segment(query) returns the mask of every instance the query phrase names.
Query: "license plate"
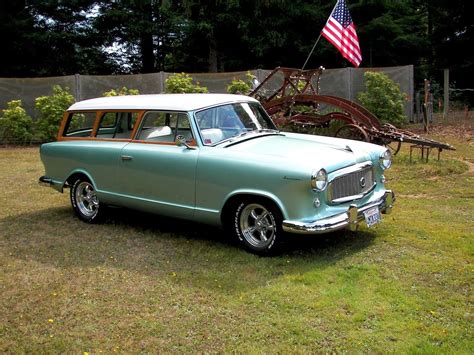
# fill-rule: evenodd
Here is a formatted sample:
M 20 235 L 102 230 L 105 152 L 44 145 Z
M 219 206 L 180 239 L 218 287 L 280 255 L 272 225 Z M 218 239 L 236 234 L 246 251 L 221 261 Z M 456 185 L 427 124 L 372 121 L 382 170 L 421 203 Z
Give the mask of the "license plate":
M 364 212 L 364 215 L 367 226 L 370 227 L 380 222 L 381 220 L 381 216 L 378 207 L 374 207 Z

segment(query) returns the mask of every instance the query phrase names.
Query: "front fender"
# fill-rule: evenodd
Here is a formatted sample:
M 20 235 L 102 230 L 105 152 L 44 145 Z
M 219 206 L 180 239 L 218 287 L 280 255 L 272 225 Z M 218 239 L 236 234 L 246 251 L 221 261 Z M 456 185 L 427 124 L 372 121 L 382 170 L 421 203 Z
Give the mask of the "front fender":
M 282 201 L 276 195 L 271 193 L 267 191 L 255 189 L 239 189 L 231 192 L 225 197 L 224 203 L 221 209 L 221 213 L 226 205 L 232 200 L 240 196 L 254 196 L 263 197 L 268 199 L 272 201 L 280 210 L 284 218 L 287 218 L 287 212 Z

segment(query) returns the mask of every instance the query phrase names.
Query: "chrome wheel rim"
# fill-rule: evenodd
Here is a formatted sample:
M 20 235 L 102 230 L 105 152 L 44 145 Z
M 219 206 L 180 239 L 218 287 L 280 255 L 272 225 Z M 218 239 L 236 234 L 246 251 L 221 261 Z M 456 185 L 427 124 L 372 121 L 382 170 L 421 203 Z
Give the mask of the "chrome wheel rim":
M 81 182 L 77 187 L 75 191 L 75 196 L 78 208 L 81 213 L 85 216 L 89 218 L 94 217 L 98 213 L 99 205 L 99 201 L 97 197 L 96 193 L 92 185 L 88 182 Z
M 242 234 L 246 241 L 251 245 L 258 248 L 266 247 L 272 243 L 276 232 L 276 223 L 272 214 L 262 205 L 254 203 L 248 205 L 242 210 L 239 221 Z

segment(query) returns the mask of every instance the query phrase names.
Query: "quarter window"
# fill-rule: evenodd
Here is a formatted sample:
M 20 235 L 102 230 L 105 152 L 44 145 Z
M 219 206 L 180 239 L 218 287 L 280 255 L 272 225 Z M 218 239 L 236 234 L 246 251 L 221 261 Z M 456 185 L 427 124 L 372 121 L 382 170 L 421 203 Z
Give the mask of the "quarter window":
M 94 124 L 96 116 L 95 112 L 82 112 L 77 113 L 72 113 L 69 117 L 64 132 L 64 136 L 69 137 L 87 137 L 91 136 L 92 131 Z

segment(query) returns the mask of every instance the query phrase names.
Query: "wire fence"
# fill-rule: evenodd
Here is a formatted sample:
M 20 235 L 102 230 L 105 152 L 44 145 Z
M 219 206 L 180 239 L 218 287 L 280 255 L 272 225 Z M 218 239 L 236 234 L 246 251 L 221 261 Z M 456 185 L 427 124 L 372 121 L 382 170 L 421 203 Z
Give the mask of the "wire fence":
M 6 108 L 8 101 L 22 99 L 23 106 L 29 115 L 35 118 L 37 114 L 35 107 L 35 98 L 45 95 L 51 95 L 53 84 L 68 88 L 77 101 L 102 96 L 104 92 L 125 86 L 130 89 L 138 89 L 141 94 L 155 94 L 164 92 L 166 78 L 174 73 L 162 72 L 146 74 L 96 76 L 89 75 L 76 75 L 60 77 L 28 78 L 0 78 L 0 109 Z M 320 85 L 320 93 L 326 95 L 332 95 L 356 101 L 358 92 L 364 91 L 364 80 L 363 76 L 366 71 L 378 71 L 383 72 L 400 85 L 401 91 L 406 94 L 405 112 L 410 121 L 413 117 L 414 90 L 413 85 L 413 66 L 373 68 L 357 68 L 327 69 L 322 75 Z M 272 70 L 257 69 L 253 70 L 238 72 L 210 73 L 191 73 L 192 78 L 213 93 L 227 93 L 227 87 L 233 79 L 240 79 L 245 80 L 247 72 L 252 73 L 261 82 Z
M 27 78 L 0 78 L 0 110 L 5 109 L 10 100 L 21 100 L 26 111 L 33 119 L 37 118 L 38 113 L 35 108 L 35 99 L 41 96 L 53 94 L 53 85 L 59 85 L 64 88 L 68 88 L 77 101 L 103 96 L 103 92 L 124 87 L 131 89 L 138 89 L 141 94 L 155 94 L 164 92 L 166 79 L 175 73 L 163 72 L 158 73 L 125 75 L 109 75 L 105 76 L 87 75 L 75 75 L 59 77 Z M 413 66 L 372 68 L 352 68 L 330 69 L 325 70 L 320 80 L 320 95 L 332 95 L 356 101 L 358 93 L 365 90 L 364 83 L 364 72 L 369 71 L 378 71 L 386 74 L 399 85 L 402 92 L 406 94 L 405 111 L 406 116 L 412 121 L 414 116 L 413 107 L 414 107 Z M 272 70 L 258 69 L 248 71 L 216 73 L 190 73 L 191 77 L 202 86 L 207 87 L 210 93 L 226 93 L 228 85 L 235 79 L 247 80 L 247 72 L 253 74 L 261 83 Z M 34 145 L 44 142 L 34 140 L 28 143 Z M 0 146 L 2 141 L 0 136 Z

